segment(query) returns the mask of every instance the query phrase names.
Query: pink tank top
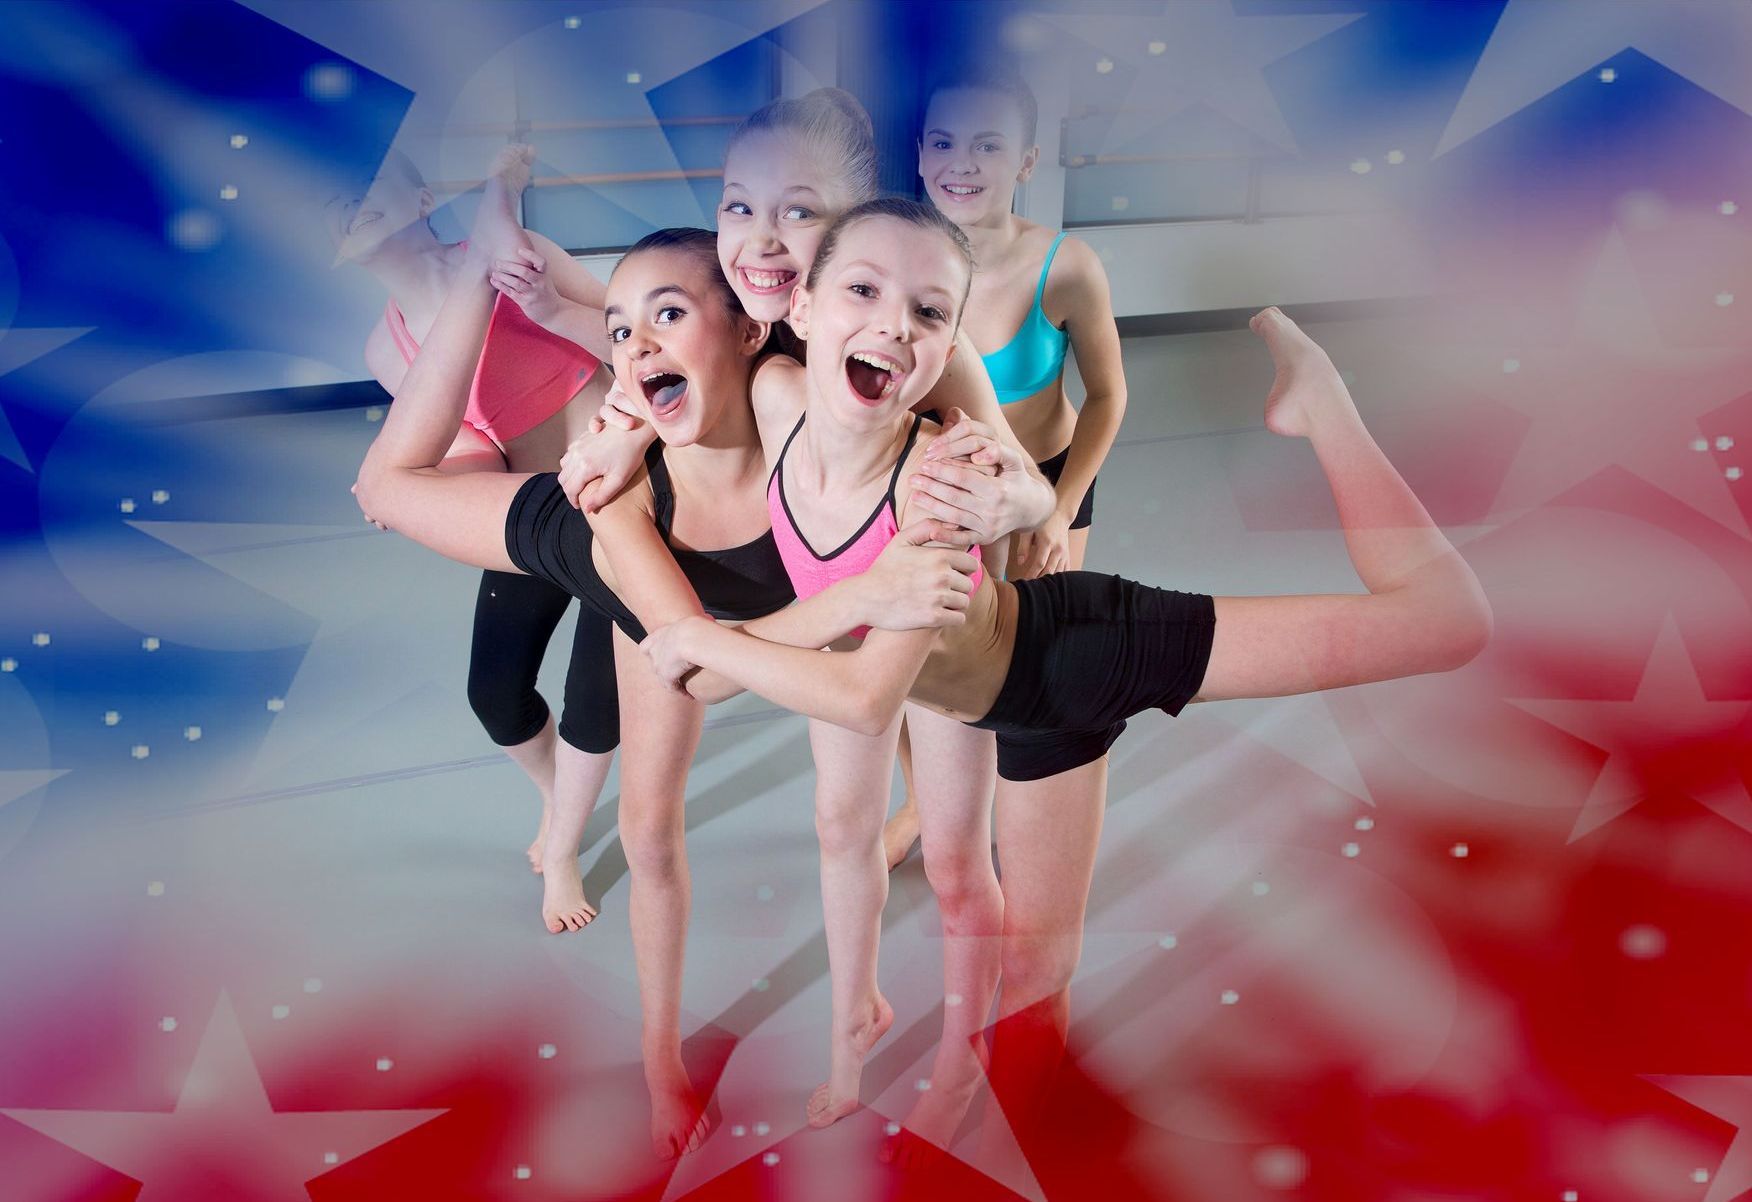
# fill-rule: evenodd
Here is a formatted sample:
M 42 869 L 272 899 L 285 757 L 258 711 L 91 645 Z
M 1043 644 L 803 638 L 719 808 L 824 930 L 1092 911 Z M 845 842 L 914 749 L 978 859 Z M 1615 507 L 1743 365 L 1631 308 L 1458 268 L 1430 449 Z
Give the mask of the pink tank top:
M 804 422 L 802 415 L 786 441 L 769 479 L 768 502 L 773 534 L 782 561 L 799 600 L 815 595 L 835 583 L 866 571 L 898 532 L 895 492 L 899 474 L 916 441 L 922 417 L 916 415 L 911 429 L 894 467 L 886 494 L 858 531 L 840 547 L 825 555 L 817 554 L 801 534 L 785 500 L 783 480 L 784 458 Z M 860 627 L 850 633 L 860 639 L 868 634 L 870 627 Z M 977 567 L 971 579 L 977 590 L 983 571 Z M 976 559 L 980 556 L 977 545 L 969 549 Z
M 560 410 L 590 380 L 601 363 L 593 354 L 562 336 L 551 333 L 527 317 L 517 303 L 502 294 L 498 294 L 463 420 L 502 445 L 528 432 Z M 386 326 L 406 362 L 411 365 L 420 348 L 408 330 L 403 314 L 392 297 L 385 309 Z

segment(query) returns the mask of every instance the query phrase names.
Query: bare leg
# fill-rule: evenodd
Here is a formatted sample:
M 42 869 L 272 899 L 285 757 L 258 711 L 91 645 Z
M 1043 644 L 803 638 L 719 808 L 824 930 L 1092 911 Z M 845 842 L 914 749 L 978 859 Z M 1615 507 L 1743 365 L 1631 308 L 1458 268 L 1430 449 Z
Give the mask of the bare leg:
M 558 933 L 580 929 L 594 918 L 598 911 L 585 900 L 577 860 L 583 835 L 614 757 L 614 752 L 589 753 L 555 739 L 552 817 L 545 832 L 542 850 L 543 878 L 543 918 L 549 932 Z
M 624 729 L 619 827 L 629 870 L 629 916 L 641 1002 L 643 1063 L 652 1106 L 651 1137 L 656 1154 L 669 1159 L 697 1149 L 710 1131 L 706 1099 L 695 1090 L 682 1061 L 679 1022 L 686 936 L 691 902 L 691 881 L 685 850 L 685 780 L 699 740 L 704 706 L 662 686 L 634 645 L 617 629 L 613 637 L 623 713 L 640 715 Z
M 882 735 L 870 738 L 814 719 L 808 724 L 817 774 L 816 819 L 821 858 L 821 886 L 832 995 L 829 1079 L 815 1090 L 806 1106 L 810 1127 L 825 1127 L 857 1109 L 863 1061 L 893 1022 L 893 1012 L 876 985 L 881 912 L 887 898 L 887 874 L 882 860 L 881 829 L 899 719 Z
M 909 703 L 905 708 L 921 772 L 920 818 L 925 870 L 938 902 L 942 922 L 945 1001 L 943 1031 L 926 1089 L 902 1125 L 916 1139 L 884 1148 L 884 1160 L 923 1150 L 919 1140 L 945 1150 L 951 1143 L 979 1087 L 983 1084 L 988 1060 L 983 1033 L 998 986 L 1004 906 L 991 853 L 992 798 L 996 781 L 995 736 Z
M 1104 813 L 1107 761 L 1103 759 L 1037 782 L 999 781 L 996 808 L 997 853 L 1003 866 L 1004 930 L 999 1022 L 993 1033 L 991 1085 L 1012 1129 L 1019 1133 L 1029 1127 L 1062 1058 L 1068 1025 L 1070 984 L 1080 955 L 1083 925 Z
M 541 873 L 543 845 L 552 819 L 554 786 L 554 757 L 557 740 L 554 722 L 551 715 L 537 735 L 521 744 L 503 746 L 502 750 L 528 777 L 538 790 L 543 803 L 538 834 L 526 853 L 534 872 Z
M 920 821 L 915 784 L 911 740 L 906 717 L 903 713 L 898 746 L 898 755 L 902 773 L 905 795 L 902 806 L 885 823 L 882 834 L 884 854 L 890 872 L 904 861 L 919 838 Z
M 1275 308 L 1255 316 L 1252 328 L 1264 338 L 1278 368 L 1266 409 L 1266 426 L 1279 434 L 1308 437 L 1331 486 L 1352 561 L 1368 595 L 1218 598 L 1214 647 L 1199 696 L 1200 700 L 1286 695 L 1456 668 L 1476 656 L 1490 636 L 1491 611 L 1473 574 L 1368 434 L 1344 385 L 1324 351 Z

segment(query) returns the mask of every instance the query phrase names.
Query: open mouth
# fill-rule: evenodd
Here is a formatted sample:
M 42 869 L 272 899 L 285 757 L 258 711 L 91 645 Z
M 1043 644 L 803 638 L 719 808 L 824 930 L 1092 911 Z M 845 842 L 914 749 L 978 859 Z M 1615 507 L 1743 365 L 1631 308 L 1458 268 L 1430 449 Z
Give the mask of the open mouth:
M 985 190 L 983 186 L 978 186 L 959 184 L 944 184 L 940 185 L 942 191 L 951 196 L 961 199 L 966 199 L 980 194 Z
M 896 388 L 902 370 L 899 364 L 882 356 L 861 351 L 852 353 L 845 361 L 846 376 L 853 391 L 867 404 L 875 404 L 887 399 Z
M 744 267 L 738 269 L 745 285 L 755 293 L 770 293 L 791 287 L 798 273 L 792 270 L 753 269 Z
M 667 372 L 657 372 L 646 376 L 640 382 L 654 417 L 665 415 L 678 407 L 687 394 L 688 380 L 679 374 Z
M 383 214 L 379 211 L 365 211 L 357 215 L 350 224 L 348 230 L 349 234 L 355 233 L 368 226 L 374 224 L 382 218 Z

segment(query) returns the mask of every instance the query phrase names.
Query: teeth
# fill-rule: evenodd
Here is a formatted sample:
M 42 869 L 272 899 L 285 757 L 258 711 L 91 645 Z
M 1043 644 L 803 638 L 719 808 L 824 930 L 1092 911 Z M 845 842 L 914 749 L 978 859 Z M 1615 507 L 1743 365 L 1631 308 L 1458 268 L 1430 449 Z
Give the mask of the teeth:
M 891 375 L 900 371 L 900 365 L 892 361 L 870 352 L 853 352 L 852 358 Z
M 984 190 L 982 187 L 976 187 L 957 185 L 943 185 L 944 190 L 952 195 L 965 196 L 975 195 Z
M 772 288 L 780 286 L 793 277 L 795 273 L 789 272 L 782 272 L 762 271 L 744 268 L 744 273 L 749 282 L 757 288 Z

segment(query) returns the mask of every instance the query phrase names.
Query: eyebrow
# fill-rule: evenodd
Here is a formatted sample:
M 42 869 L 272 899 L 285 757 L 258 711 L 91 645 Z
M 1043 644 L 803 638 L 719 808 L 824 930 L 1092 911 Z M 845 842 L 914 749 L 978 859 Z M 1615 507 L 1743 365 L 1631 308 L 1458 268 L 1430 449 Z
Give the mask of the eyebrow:
M 819 193 L 814 189 L 806 185 L 794 185 L 785 189 L 780 193 L 781 197 L 788 197 L 794 195 L 803 195 L 819 199 Z M 749 190 L 747 186 L 737 181 L 726 180 L 724 187 L 726 191 L 734 188 L 745 192 Z
M 1006 136 L 1002 131 L 990 130 L 986 131 L 980 131 L 970 135 L 970 139 L 991 138 L 1002 138 Z M 926 130 L 926 136 L 939 135 L 952 138 L 954 135 L 949 131 L 937 128 Z
M 649 305 L 664 295 L 670 293 L 676 293 L 687 299 L 692 300 L 691 294 L 684 288 L 677 284 L 665 284 L 657 287 L 648 292 L 643 299 L 643 303 Z M 621 314 L 624 310 L 618 305 L 609 305 L 604 309 L 605 320 L 608 316 Z
M 879 265 L 867 260 L 855 260 L 846 265 L 847 269 L 862 267 L 887 278 L 889 273 Z M 921 295 L 934 293 L 952 299 L 954 294 L 950 291 L 935 285 L 928 285 L 921 290 Z

